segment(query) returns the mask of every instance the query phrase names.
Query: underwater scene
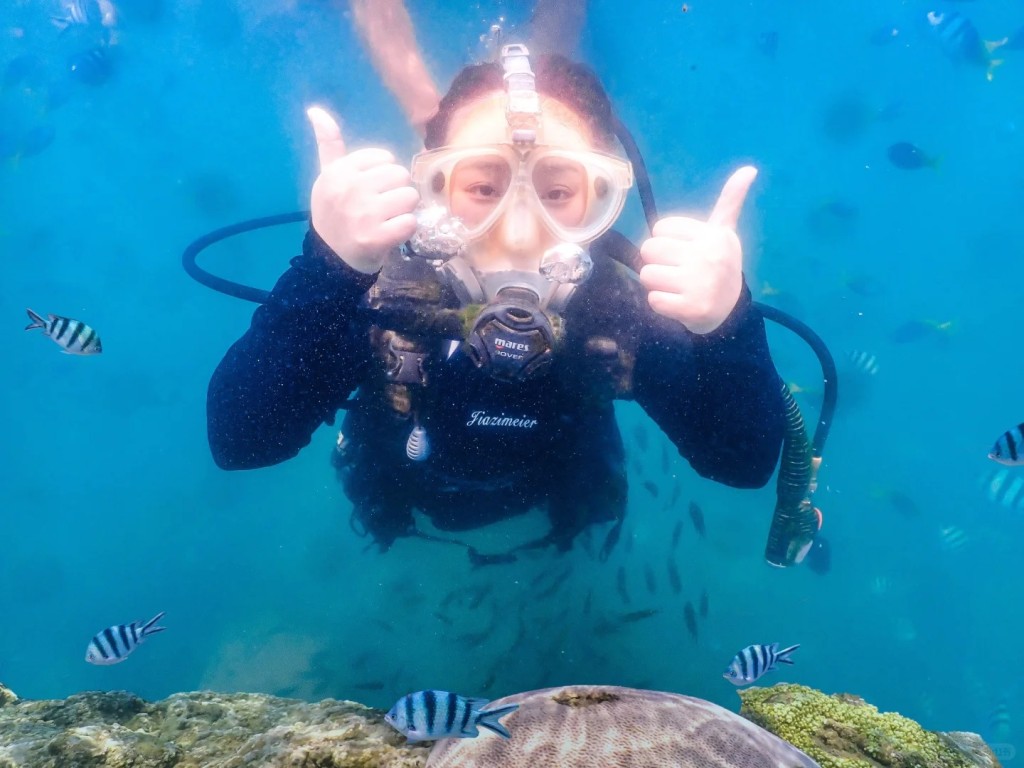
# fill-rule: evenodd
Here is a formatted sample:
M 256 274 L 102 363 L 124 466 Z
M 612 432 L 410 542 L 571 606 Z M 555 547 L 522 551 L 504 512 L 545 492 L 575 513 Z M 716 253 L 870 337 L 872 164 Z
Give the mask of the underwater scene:
M 904 0 L 883 3 L 611 0 L 0 0 L 0 342 L 7 351 L 0 410 L 5 430 L 0 506 L 0 689 L 27 702 L 122 690 L 149 702 L 186 692 L 265 694 L 304 702 L 353 701 L 381 711 L 397 742 L 513 738 L 532 691 L 565 686 L 609 686 L 685 695 L 738 713 L 738 692 L 783 683 L 856 696 L 934 731 L 974 731 L 1011 766 L 1024 737 L 1024 691 L 1018 669 L 1024 526 L 1024 409 L 1014 327 L 1024 269 L 1024 6 L 1017 0 Z M 0 765 L 35 765 L 26 752 L 0 747 Z

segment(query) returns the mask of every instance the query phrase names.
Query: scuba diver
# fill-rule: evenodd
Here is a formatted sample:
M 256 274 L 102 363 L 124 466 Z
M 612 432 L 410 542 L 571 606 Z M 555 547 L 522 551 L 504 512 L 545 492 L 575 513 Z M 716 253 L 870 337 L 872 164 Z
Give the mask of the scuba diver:
M 386 551 L 399 536 L 429 536 L 418 529 L 412 513 L 421 512 L 441 531 L 467 531 L 541 507 L 549 518 L 550 532 L 515 549 L 551 546 L 568 551 L 578 533 L 593 524 L 612 522 L 601 557 L 613 548 L 626 513 L 627 487 L 623 444 L 614 415 L 614 399 L 635 400 L 701 476 L 729 486 L 754 489 L 767 483 L 791 434 L 797 474 L 787 516 L 775 511 L 782 535 L 777 566 L 801 560 L 821 522 L 808 527 L 811 454 L 799 414 L 771 360 L 762 312 L 744 282 L 736 224 L 756 169 L 743 167 L 729 178 L 708 220 L 662 217 L 639 249 L 612 229 L 634 180 L 634 166 L 618 149 L 623 134 L 603 88 L 591 69 L 553 54 L 532 62 L 524 45 L 506 45 L 499 63 L 474 64 L 461 71 L 425 129 L 425 148 L 406 170 L 383 148 L 347 150 L 337 123 L 319 107 L 308 110 L 318 145 L 320 172 L 312 188 L 310 223 L 301 251 L 254 314 L 250 329 L 231 347 L 211 378 L 208 394 L 208 436 L 213 459 L 226 470 L 266 467 L 296 456 L 319 426 L 347 410 L 332 459 L 353 507 L 352 525 Z M 515 555 L 485 556 L 468 547 L 475 563 L 505 561 Z M 212 238 L 185 253 L 187 265 Z

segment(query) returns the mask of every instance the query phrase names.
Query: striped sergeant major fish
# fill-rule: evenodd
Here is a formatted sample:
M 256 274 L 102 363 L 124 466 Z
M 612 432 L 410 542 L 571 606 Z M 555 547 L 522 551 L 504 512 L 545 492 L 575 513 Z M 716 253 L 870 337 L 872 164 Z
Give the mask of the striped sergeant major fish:
M 111 665 L 121 662 L 130 654 L 149 636 L 167 629 L 155 625 L 166 613 L 161 612 L 147 622 L 136 621 L 129 624 L 115 625 L 107 628 L 96 634 L 88 644 L 85 659 L 88 663 L 99 665 Z
M 985 474 L 980 479 L 980 483 L 988 501 L 1008 509 L 1024 510 L 1024 476 L 1019 471 L 1001 468 Z
M 955 11 L 938 12 L 930 10 L 927 14 L 927 20 L 944 53 L 953 61 L 963 61 L 973 65 L 986 68 L 987 79 L 991 81 L 993 77 L 993 69 L 1000 64 L 1002 60 L 994 60 L 991 53 L 1008 42 L 1008 37 L 995 41 L 984 41 L 977 29 L 967 17 Z
M 876 375 L 879 369 L 877 357 L 873 354 L 868 352 L 856 350 L 851 350 L 847 355 L 847 357 L 856 369 L 861 372 L 868 375 Z
M 722 675 L 737 686 L 754 682 L 767 672 L 773 670 L 777 663 L 794 664 L 789 655 L 800 647 L 799 644 L 780 650 L 778 642 L 769 645 L 759 644 L 751 645 L 738 652 Z
M 27 309 L 27 314 L 32 321 L 24 330 L 42 329 L 44 334 L 57 343 L 66 354 L 89 355 L 102 353 L 102 343 L 96 331 L 86 324 L 78 320 L 50 314 L 44 319 L 31 309 Z
M 1005 465 L 1016 466 L 1024 464 L 1024 422 L 1003 433 L 998 439 L 988 454 L 988 458 Z
M 63 33 L 72 27 L 92 27 L 101 25 L 110 28 L 116 24 L 116 10 L 110 0 L 65 0 L 61 5 L 62 14 L 55 14 L 51 16 L 51 21 L 58 30 Z
M 939 531 L 940 545 L 943 550 L 949 552 L 955 552 L 961 550 L 965 545 L 969 543 L 969 538 L 966 532 L 961 528 L 955 525 L 940 527 Z
M 452 737 L 459 738 L 470 738 L 478 736 L 478 726 L 488 729 L 507 739 L 511 736 L 506 728 L 499 722 L 500 718 L 515 711 L 520 705 L 514 704 L 491 710 L 484 709 L 489 703 L 488 699 L 463 697 L 454 693 L 437 690 L 423 690 L 408 694 L 397 701 L 385 716 L 385 721 L 412 741 L 433 740 Z

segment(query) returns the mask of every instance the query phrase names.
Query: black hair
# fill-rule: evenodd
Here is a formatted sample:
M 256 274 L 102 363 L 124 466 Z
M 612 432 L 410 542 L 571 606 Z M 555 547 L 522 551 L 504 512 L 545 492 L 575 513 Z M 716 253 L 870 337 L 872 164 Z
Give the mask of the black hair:
M 547 54 L 538 58 L 534 69 L 538 93 L 558 100 L 581 116 L 599 144 L 607 148 L 614 146 L 614 123 L 610 101 L 596 74 L 588 67 L 556 54 Z M 498 63 L 486 63 L 467 66 L 455 78 L 449 90 L 440 102 L 437 113 L 426 123 L 425 148 L 432 149 L 442 146 L 446 143 L 452 117 L 457 109 L 491 92 L 504 90 L 503 71 Z

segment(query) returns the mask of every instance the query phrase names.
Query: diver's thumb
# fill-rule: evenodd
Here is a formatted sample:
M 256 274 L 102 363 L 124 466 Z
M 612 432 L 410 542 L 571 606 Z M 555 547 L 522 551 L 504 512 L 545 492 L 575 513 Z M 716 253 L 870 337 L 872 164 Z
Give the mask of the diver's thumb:
M 339 125 L 331 115 L 321 107 L 314 106 L 307 109 L 307 116 L 312 126 L 317 144 L 321 172 L 332 162 L 345 156 L 346 149 Z

